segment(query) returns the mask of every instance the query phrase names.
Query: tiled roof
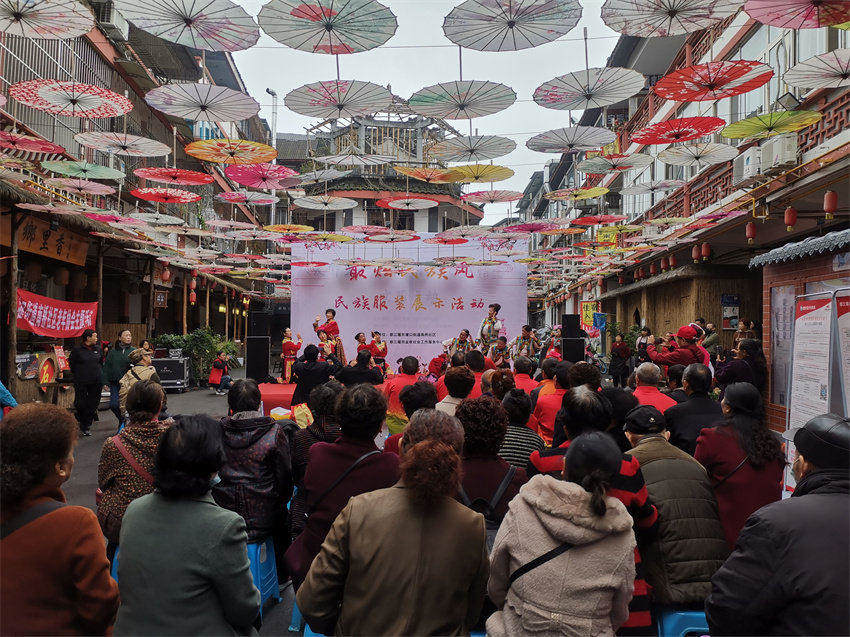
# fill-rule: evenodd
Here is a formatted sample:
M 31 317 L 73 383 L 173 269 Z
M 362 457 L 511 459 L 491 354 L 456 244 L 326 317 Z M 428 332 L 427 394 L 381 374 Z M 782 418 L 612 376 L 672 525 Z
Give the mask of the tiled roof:
M 755 257 L 749 263 L 749 267 L 753 268 L 802 258 L 816 254 L 833 251 L 850 246 L 850 229 L 830 232 L 822 236 L 810 237 L 798 242 L 787 244 Z

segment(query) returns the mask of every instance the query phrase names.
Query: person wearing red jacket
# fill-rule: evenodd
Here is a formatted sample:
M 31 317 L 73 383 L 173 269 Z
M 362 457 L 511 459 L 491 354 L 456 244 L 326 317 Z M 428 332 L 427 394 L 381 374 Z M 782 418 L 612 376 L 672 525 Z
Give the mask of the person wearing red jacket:
M 693 327 L 687 325 L 679 328 L 675 336 L 675 348 L 669 351 L 663 351 L 658 345 L 671 345 L 670 341 L 663 340 L 656 342 L 653 336 L 649 336 L 649 343 L 646 348 L 646 352 L 652 362 L 661 365 L 673 365 L 680 364 L 686 366 L 693 363 L 703 364 L 703 356 L 696 344 L 697 333 Z
M 369 346 L 371 353 L 376 364 L 383 369 L 384 373 L 386 373 L 386 362 L 385 360 L 388 354 L 387 342 L 383 341 L 380 332 L 374 331 L 372 333 L 372 340 Z

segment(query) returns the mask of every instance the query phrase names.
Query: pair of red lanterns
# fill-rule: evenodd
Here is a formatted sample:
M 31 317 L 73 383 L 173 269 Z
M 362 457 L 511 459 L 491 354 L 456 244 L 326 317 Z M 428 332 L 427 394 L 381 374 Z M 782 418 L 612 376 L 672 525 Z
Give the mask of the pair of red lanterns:
M 702 261 L 708 261 L 711 257 L 711 245 L 707 242 L 705 242 L 700 245 L 695 244 L 692 248 L 691 255 L 694 263 L 698 263 L 702 258 Z

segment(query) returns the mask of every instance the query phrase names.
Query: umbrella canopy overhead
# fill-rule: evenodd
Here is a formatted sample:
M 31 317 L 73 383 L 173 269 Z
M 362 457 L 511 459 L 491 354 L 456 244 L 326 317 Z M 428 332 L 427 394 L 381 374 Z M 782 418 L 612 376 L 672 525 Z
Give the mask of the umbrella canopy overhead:
M 752 116 L 729 125 L 720 132 L 724 137 L 732 139 L 762 139 L 785 133 L 797 131 L 819 122 L 823 117 L 823 113 L 818 111 L 778 111 Z
M 612 67 L 604 67 L 572 72 L 555 78 L 538 86 L 533 95 L 534 101 L 542 107 L 560 110 L 582 110 L 607 106 L 621 101 L 633 96 L 644 88 L 646 78 L 640 73 L 631 69 Z
M 63 178 L 53 178 L 45 180 L 45 186 L 59 189 L 76 194 L 89 195 L 110 195 L 116 193 L 115 189 L 107 185 L 96 182 L 83 179 Z
M 621 189 L 621 194 L 639 195 L 650 194 L 657 192 L 662 192 L 675 189 L 682 186 L 686 183 L 681 180 L 658 180 L 634 185 Z
M 160 167 L 154 168 L 141 168 L 134 170 L 134 175 L 140 178 L 172 185 L 186 185 L 190 186 L 201 185 L 212 183 L 214 179 L 212 175 L 206 173 L 195 171 L 174 168 Z
M 747 0 L 744 9 L 749 16 L 760 23 L 780 28 L 797 29 L 820 28 L 840 24 L 850 20 L 850 4 L 845 0 Z
M 788 70 L 782 78 L 785 83 L 791 86 L 809 89 L 836 88 L 850 86 L 850 48 L 844 48 L 809 58 L 797 64 Z
M 577 164 L 577 169 L 583 172 L 593 174 L 602 174 L 612 172 L 619 172 L 649 166 L 654 161 L 651 156 L 637 153 L 630 155 L 619 154 L 599 155 L 582 161 Z
M 405 210 L 412 211 L 428 209 L 439 206 L 439 201 L 419 196 L 415 197 L 407 196 L 395 197 L 388 199 L 387 203 L 390 208 L 398 210 Z
M 397 173 L 428 183 L 449 183 L 453 182 L 451 170 L 438 167 L 430 167 L 426 166 L 420 167 L 398 166 L 392 166 Z
M 133 214 L 131 218 L 154 225 L 182 225 L 186 223 L 182 218 L 172 215 L 164 214 L 156 212 L 138 212 Z
M 550 42 L 567 33 L 574 28 L 582 14 L 582 8 L 576 0 L 550 0 L 543 2 L 536 0 L 466 0 L 451 11 L 444 20 L 443 30 L 447 38 L 459 46 L 482 51 L 514 51 L 538 46 Z
M 296 207 L 317 210 L 323 210 L 327 211 L 336 210 L 343 210 L 355 207 L 357 203 L 356 201 L 348 198 L 332 196 L 333 195 L 318 195 L 314 196 L 308 196 L 296 199 L 292 202 Z
M 251 164 L 267 162 L 277 157 L 277 150 L 269 145 L 242 139 L 225 139 L 198 140 L 190 143 L 185 148 L 186 153 L 201 160 L 215 163 L 234 164 Z
M 66 152 L 63 147 L 34 136 L 24 135 L 16 133 L 12 131 L 0 131 L 0 148 L 40 154 L 60 154 Z
M 71 177 L 86 179 L 110 179 L 117 180 L 125 178 L 124 172 L 96 164 L 81 161 L 69 161 L 61 160 L 59 161 L 49 161 L 41 162 L 41 167 L 45 170 L 65 175 Z
M 457 166 L 451 169 L 452 181 L 463 183 L 484 183 L 502 181 L 511 177 L 515 174 L 513 170 L 503 166 L 488 164 L 471 164 L 469 165 Z
M 76 0 L 0 0 L 0 32 L 10 35 L 39 39 L 69 39 L 84 35 L 94 27 L 94 20 L 90 11 Z
M 707 142 L 697 142 L 697 143 L 672 146 L 660 152 L 657 157 L 665 164 L 682 166 L 709 165 L 724 163 L 733 159 L 738 155 L 738 149 L 731 145 Z
M 374 166 L 386 164 L 395 160 L 396 158 L 390 155 L 368 154 L 363 154 L 353 151 L 349 151 L 340 154 L 316 157 L 315 160 L 321 163 L 332 165 L 361 166 Z
M 136 157 L 158 157 L 170 155 L 171 150 L 168 146 L 153 139 L 117 132 L 93 131 L 75 134 L 74 138 L 80 145 L 107 153 Z
M 326 119 L 352 118 L 357 116 L 368 115 L 388 109 L 392 101 L 392 94 L 388 89 L 371 82 L 352 80 L 331 80 L 312 83 L 294 89 L 285 96 L 284 103 L 288 109 L 305 116 Z
M 485 190 L 483 191 L 478 191 L 465 194 L 460 197 L 465 201 L 481 204 L 490 203 L 499 203 L 516 201 L 522 198 L 523 192 L 508 190 Z
M 308 185 L 338 179 L 349 175 L 352 171 L 342 171 L 334 169 L 323 169 L 300 174 L 300 183 L 303 185 Z
M 611 131 L 602 127 L 579 126 L 572 126 L 544 132 L 529 139 L 525 145 L 530 149 L 538 152 L 551 153 L 568 153 L 599 149 L 611 143 L 616 139 L 616 135 Z
M 231 203 L 235 203 L 255 205 L 271 205 L 277 203 L 279 199 L 268 194 L 258 192 L 243 190 L 218 193 L 215 198 Z
M 662 121 L 638 130 L 631 137 L 631 141 L 642 145 L 667 144 L 688 141 L 716 133 L 727 123 L 723 119 L 716 117 L 687 117 Z
M 172 116 L 195 121 L 207 121 L 228 122 L 245 120 L 257 114 L 260 108 L 259 103 L 247 94 L 222 86 L 198 83 L 181 83 L 179 84 L 168 84 L 154 88 L 145 94 L 145 101 L 153 108 Z
M 253 188 L 275 189 L 280 180 L 289 179 L 299 173 L 285 166 L 268 163 L 254 164 L 232 165 L 225 168 L 225 175 L 241 185 Z
M 601 15 L 604 23 L 613 30 L 625 35 L 640 37 L 660 37 L 681 35 L 708 28 L 735 14 L 743 4 L 743 0 L 606 0 L 602 7 Z
M 560 200 L 575 201 L 595 198 L 607 194 L 610 190 L 605 187 L 600 187 L 581 188 L 564 188 L 550 192 L 544 195 L 545 198 L 551 200 Z
M 724 60 L 691 66 L 673 71 L 657 82 L 653 87 L 654 92 L 665 99 L 673 101 L 713 101 L 745 93 L 763 86 L 773 77 L 774 72 L 769 65 L 757 61 L 743 60 Z
M 424 116 L 451 120 L 458 119 L 470 119 L 497 113 L 511 106 L 516 100 L 516 94 L 510 87 L 496 82 L 473 80 L 462 80 L 436 84 L 419 90 L 409 98 L 408 105 L 415 112 Z
M 442 162 L 480 162 L 507 155 L 516 148 L 516 142 L 506 137 L 491 135 L 476 135 L 472 136 L 459 137 L 443 140 L 430 147 L 429 152 L 432 157 Z
M 98 86 L 51 79 L 36 79 L 15 83 L 9 89 L 9 95 L 24 105 L 55 115 L 93 119 L 116 117 L 132 110 L 133 106 L 128 98 Z
M 201 200 L 201 195 L 180 189 L 144 187 L 135 189 L 131 191 L 132 195 L 140 199 L 151 202 L 185 204 Z

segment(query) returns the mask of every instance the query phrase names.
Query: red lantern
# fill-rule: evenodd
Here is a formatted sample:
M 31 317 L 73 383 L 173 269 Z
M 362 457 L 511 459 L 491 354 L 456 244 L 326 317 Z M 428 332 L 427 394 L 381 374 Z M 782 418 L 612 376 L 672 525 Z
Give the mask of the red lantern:
M 193 289 L 189 294 L 189 301 L 192 306 L 196 303 L 197 297 L 196 293 Z
M 695 244 L 692 249 L 691 255 L 694 263 L 698 263 L 700 258 L 700 248 L 699 246 Z
M 172 272 L 168 266 L 165 266 L 162 271 L 161 274 L 161 278 L 162 282 L 166 283 L 171 280 L 172 276 Z
M 197 278 L 198 274 L 198 271 L 195 269 L 194 268 L 191 272 L 191 275 L 193 278 Z
M 662 272 L 666 271 L 668 268 L 668 261 L 666 257 L 662 257 L 660 263 L 660 267 Z
M 797 221 L 797 211 L 792 205 L 786 208 L 784 215 L 784 222 L 786 226 L 786 231 L 791 232 L 793 228 Z
M 189 283 L 189 288 L 194 291 L 195 290 L 197 286 L 197 282 L 195 278 L 192 278 Z
M 669 269 L 672 269 L 676 267 L 676 260 L 674 255 L 670 255 L 669 260 L 668 258 Z
M 657 263 L 651 263 L 650 266 L 649 270 L 650 276 L 655 276 L 658 272 L 658 268 L 656 264 Z
M 645 278 L 645 272 L 643 268 L 642 267 L 638 269 L 638 274 L 641 280 Z
M 702 244 L 700 251 L 703 261 L 708 261 L 711 256 L 711 248 L 710 243 L 706 242 Z
M 621 286 L 622 285 L 625 283 L 625 277 L 621 275 L 619 276 L 618 277 L 618 282 Z
M 756 226 L 754 222 L 751 221 L 746 224 L 745 228 L 745 232 L 748 244 L 751 245 L 753 244 L 756 236 Z
M 828 220 L 834 219 L 833 218 L 838 209 L 838 194 L 836 191 L 829 189 L 824 194 L 823 209 L 826 214 L 825 217 Z

